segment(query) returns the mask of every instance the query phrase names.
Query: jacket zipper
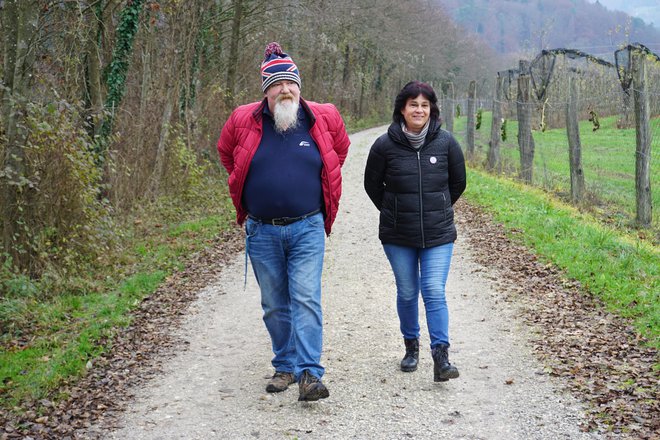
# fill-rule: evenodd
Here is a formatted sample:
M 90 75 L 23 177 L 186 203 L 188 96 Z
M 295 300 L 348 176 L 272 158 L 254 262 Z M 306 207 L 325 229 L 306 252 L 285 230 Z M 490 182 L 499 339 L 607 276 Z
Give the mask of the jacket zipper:
M 395 193 L 394 200 L 394 230 L 398 229 L 397 228 L 398 209 L 398 198 L 396 194 Z
M 422 243 L 420 247 L 425 248 L 424 226 L 423 225 L 423 199 L 422 178 L 421 159 L 420 152 L 418 149 L 417 154 L 418 167 L 419 185 L 419 195 L 420 217 L 420 226 Z

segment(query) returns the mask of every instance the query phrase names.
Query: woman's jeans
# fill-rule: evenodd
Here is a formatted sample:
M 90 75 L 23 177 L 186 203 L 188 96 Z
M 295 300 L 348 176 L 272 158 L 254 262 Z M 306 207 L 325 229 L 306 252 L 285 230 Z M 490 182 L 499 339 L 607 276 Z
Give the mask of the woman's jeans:
M 297 380 L 305 369 L 318 378 L 323 377 L 324 369 L 320 364 L 322 341 L 321 280 L 325 244 L 325 237 L 323 215 L 319 213 L 285 226 L 274 226 L 248 218 L 246 226 L 246 247 L 261 293 L 261 302 L 264 313 L 263 319 L 271 338 L 274 355 L 272 364 L 277 372 L 293 372 Z
M 400 329 L 405 339 L 419 339 L 420 331 L 418 316 L 418 301 L 420 288 L 425 307 L 427 324 L 432 348 L 440 344 L 449 344 L 448 327 L 449 322 L 448 311 L 445 295 L 445 288 L 450 266 L 453 248 L 453 243 L 429 248 L 418 248 L 387 244 L 383 244 L 384 250 L 391 265 L 395 278 L 397 290 L 397 310 L 400 321 Z

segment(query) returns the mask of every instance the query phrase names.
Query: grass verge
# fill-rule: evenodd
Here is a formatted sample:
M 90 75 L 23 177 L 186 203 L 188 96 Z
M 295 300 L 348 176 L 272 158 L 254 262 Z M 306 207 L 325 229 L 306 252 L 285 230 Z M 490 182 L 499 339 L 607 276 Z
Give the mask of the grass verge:
M 557 200 L 541 190 L 532 188 L 506 178 L 498 178 L 478 170 L 470 169 L 468 178 L 469 184 L 465 196 L 467 200 L 484 208 L 508 229 L 522 231 L 517 236 L 543 260 L 562 269 L 567 276 L 580 282 L 584 289 L 602 299 L 608 309 L 616 314 L 633 320 L 638 331 L 647 338 L 652 346 L 660 349 L 660 253 L 658 248 L 623 231 L 604 225 L 591 216 Z
M 124 232 L 126 236 L 124 245 L 118 254 L 107 256 L 105 263 L 79 283 L 71 279 L 71 285 L 80 284 L 70 291 L 49 296 L 47 283 L 32 282 L 29 288 L 19 290 L 23 292 L 0 299 L 0 326 L 3 331 L 0 340 L 0 408 L 19 412 L 24 404 L 47 398 L 56 400 L 59 386 L 84 374 L 89 362 L 112 346 L 112 337 L 116 329 L 127 326 L 131 321 L 131 312 L 147 296 L 154 292 L 170 274 L 183 267 L 191 254 L 206 247 L 213 238 L 233 224 L 234 218 L 230 200 L 220 187 L 210 188 L 211 194 L 199 198 L 206 201 L 196 205 L 196 209 L 182 210 L 167 202 L 141 210 L 139 219 L 135 218 Z

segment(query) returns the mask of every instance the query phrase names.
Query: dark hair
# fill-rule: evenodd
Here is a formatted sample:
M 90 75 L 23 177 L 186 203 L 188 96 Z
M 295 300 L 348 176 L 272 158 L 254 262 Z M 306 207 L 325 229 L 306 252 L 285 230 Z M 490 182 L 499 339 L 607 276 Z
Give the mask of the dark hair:
M 399 124 L 403 122 L 403 116 L 401 112 L 406 105 L 408 99 L 415 98 L 421 94 L 430 101 L 430 119 L 439 119 L 440 115 L 439 108 L 437 104 L 437 96 L 434 90 L 429 84 L 414 80 L 408 83 L 407 83 L 395 98 L 393 116 L 393 121 Z

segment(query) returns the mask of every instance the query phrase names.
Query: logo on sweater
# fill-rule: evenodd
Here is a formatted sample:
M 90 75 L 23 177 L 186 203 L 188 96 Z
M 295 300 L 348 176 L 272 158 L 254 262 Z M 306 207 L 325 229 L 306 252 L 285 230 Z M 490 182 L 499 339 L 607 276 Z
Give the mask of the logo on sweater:
M 311 144 L 307 141 L 301 141 L 299 145 L 301 147 L 309 147 Z
M 437 162 L 437 158 L 433 156 L 431 158 L 430 156 L 430 160 L 429 158 L 431 164 L 435 164 Z

